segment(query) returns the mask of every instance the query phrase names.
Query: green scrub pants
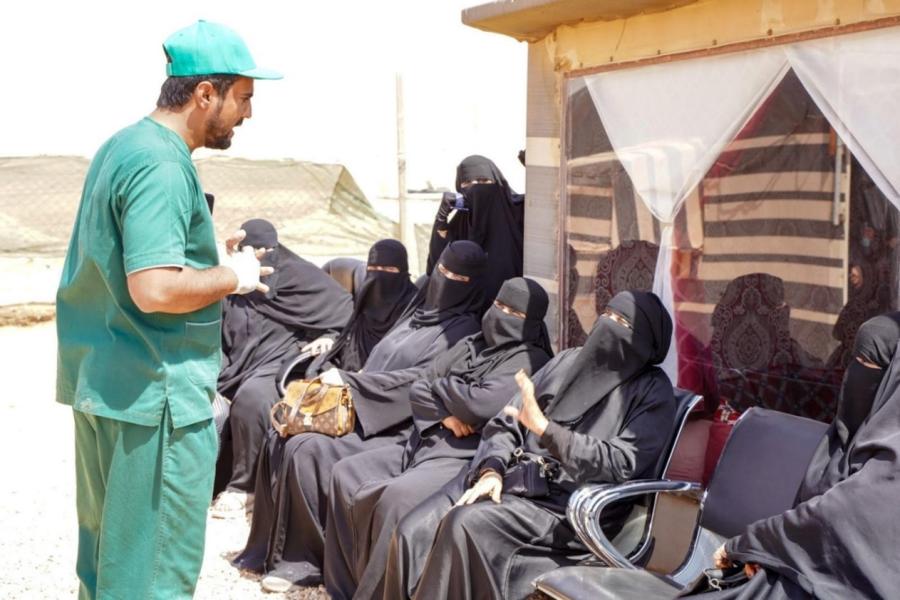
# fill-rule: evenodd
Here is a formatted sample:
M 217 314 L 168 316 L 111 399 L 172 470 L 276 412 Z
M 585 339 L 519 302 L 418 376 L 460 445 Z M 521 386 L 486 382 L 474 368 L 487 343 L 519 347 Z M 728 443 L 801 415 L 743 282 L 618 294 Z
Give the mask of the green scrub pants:
M 147 427 L 74 411 L 76 458 L 76 495 L 79 530 L 77 573 L 80 580 L 79 599 L 179 599 L 192 597 L 203 559 L 207 509 L 211 499 L 218 440 L 212 419 L 174 430 L 168 406 L 159 427 Z

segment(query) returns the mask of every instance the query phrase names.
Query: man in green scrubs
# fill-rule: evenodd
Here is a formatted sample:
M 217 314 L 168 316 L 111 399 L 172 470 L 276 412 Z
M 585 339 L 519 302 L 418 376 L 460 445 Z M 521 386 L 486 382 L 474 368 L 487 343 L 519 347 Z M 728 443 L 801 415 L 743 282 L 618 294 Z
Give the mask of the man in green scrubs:
M 254 79 L 278 79 L 280 74 L 257 68 L 244 42 L 234 31 L 203 20 L 172 35 L 164 43 L 168 72 L 154 113 L 115 134 L 101 148 L 90 165 L 57 296 L 58 365 L 57 401 L 73 406 L 79 540 L 77 563 L 81 598 L 191 598 L 202 562 L 207 508 L 211 498 L 217 442 L 211 407 L 220 360 L 220 301 L 225 295 L 267 288 L 258 279 L 272 271 L 259 265 L 259 253 L 248 247 L 238 252 L 240 233 L 229 241 L 228 250 L 218 255 L 211 216 L 190 154 L 198 147 L 228 148 L 235 128 L 250 116 Z

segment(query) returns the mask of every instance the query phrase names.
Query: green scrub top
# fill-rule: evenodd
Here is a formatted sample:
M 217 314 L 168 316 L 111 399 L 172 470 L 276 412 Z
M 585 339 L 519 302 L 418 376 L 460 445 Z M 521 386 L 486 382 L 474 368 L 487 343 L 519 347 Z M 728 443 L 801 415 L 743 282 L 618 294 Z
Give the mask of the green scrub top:
M 57 295 L 58 360 L 57 365 L 57 401 L 85 413 L 146 426 L 159 426 L 167 403 L 175 429 L 212 418 L 211 402 L 220 365 L 221 329 L 221 304 L 217 302 L 188 314 L 144 313 L 134 304 L 127 287 L 127 274 L 146 269 L 164 266 L 185 266 L 202 269 L 218 265 L 213 223 L 189 150 L 180 135 L 147 117 L 116 134 L 100 148 L 89 168 Z

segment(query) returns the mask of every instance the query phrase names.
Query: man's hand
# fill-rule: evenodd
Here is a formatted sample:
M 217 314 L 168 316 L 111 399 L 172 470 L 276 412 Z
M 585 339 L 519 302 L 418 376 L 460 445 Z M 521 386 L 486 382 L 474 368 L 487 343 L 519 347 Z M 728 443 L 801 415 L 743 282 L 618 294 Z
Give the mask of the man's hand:
M 322 383 L 327 385 L 334 386 L 340 386 L 344 385 L 339 369 L 332 368 L 320 374 L 320 379 Z
M 475 433 L 474 428 L 458 419 L 457 417 L 451 415 L 443 419 L 441 423 L 444 427 L 452 431 L 455 437 L 460 438 L 466 437 Z
M 308 350 L 314 357 L 330 351 L 334 344 L 334 340 L 330 337 L 322 336 L 304 346 L 304 350 Z
M 246 294 L 256 290 L 267 294 L 270 287 L 260 282 L 260 277 L 272 274 L 275 268 L 260 265 L 260 258 L 265 255 L 267 249 L 255 249 L 249 246 L 244 246 L 239 252 L 229 253 L 224 257 L 223 266 L 230 268 L 235 274 L 237 280 L 236 289 L 231 293 Z
M 523 370 L 519 370 L 515 376 L 516 381 L 520 389 L 522 401 L 522 408 L 520 409 L 513 406 L 507 406 L 503 408 L 504 413 L 518 420 L 523 425 L 538 436 L 542 436 L 547 427 L 549 422 L 541 410 L 534 396 L 534 387 L 533 383 Z
M 475 484 L 465 492 L 455 506 L 460 506 L 472 504 L 482 498 L 487 496 L 495 503 L 499 504 L 501 501 L 501 495 L 503 483 L 502 478 L 499 473 L 493 470 L 486 470 Z

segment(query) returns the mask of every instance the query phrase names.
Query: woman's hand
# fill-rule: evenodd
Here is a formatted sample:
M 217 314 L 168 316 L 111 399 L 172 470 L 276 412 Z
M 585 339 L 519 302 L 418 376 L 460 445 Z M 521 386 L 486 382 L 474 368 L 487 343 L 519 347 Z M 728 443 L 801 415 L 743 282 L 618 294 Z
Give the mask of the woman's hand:
M 716 550 L 713 556 L 714 566 L 719 569 L 726 569 L 732 566 L 732 561 L 728 557 L 727 553 L 725 549 L 725 545 L 723 544 Z
M 340 386 L 344 385 L 341 375 L 339 370 L 335 368 L 331 368 L 324 372 L 320 375 L 320 379 L 322 383 L 327 385 L 334 386 Z
M 714 566 L 719 569 L 726 569 L 734 566 L 733 561 L 729 558 L 725 549 L 725 545 L 724 544 L 715 551 L 713 558 L 714 560 Z M 745 563 L 742 570 L 747 577 L 749 579 L 756 575 L 762 567 L 755 563 Z
M 334 340 L 330 337 L 322 336 L 304 346 L 304 350 L 308 350 L 313 356 L 317 356 L 323 353 L 330 351 L 334 344 Z
M 495 503 L 499 504 L 501 501 L 501 495 L 503 483 L 502 478 L 499 473 L 493 470 L 487 470 L 482 474 L 477 482 L 464 493 L 455 506 L 460 506 L 472 504 L 482 498 L 487 496 Z
M 475 433 L 474 427 L 473 428 L 456 417 L 451 415 L 443 419 L 441 423 L 444 427 L 452 431 L 455 437 L 460 438 L 466 437 Z
M 519 370 L 515 376 L 516 381 L 520 388 L 523 408 L 519 409 L 513 406 L 507 406 L 503 408 L 504 413 L 516 419 L 529 430 L 539 436 L 543 435 L 549 422 L 539 407 L 534 395 L 534 387 L 533 383 L 523 370 Z

